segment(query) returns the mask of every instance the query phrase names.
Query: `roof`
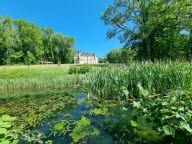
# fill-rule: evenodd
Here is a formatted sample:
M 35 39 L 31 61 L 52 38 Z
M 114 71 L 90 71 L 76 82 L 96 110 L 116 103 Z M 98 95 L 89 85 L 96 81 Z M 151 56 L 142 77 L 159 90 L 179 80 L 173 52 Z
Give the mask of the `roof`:
M 93 56 L 95 55 L 87 52 L 80 52 L 80 56 Z
M 88 52 L 80 52 L 80 51 L 74 56 L 78 56 L 79 52 L 80 54 L 80 56 L 94 56 L 96 54 L 92 54 Z

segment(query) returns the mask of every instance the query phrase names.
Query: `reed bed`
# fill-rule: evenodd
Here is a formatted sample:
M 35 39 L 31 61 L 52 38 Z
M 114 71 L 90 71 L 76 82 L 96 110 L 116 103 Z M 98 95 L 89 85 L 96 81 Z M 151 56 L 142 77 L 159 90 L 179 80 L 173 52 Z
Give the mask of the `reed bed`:
M 143 88 L 147 90 L 151 93 L 155 93 L 164 94 L 168 91 L 172 89 L 177 89 L 179 88 L 184 89 L 188 89 L 192 87 L 192 66 L 190 62 L 173 62 L 158 62 L 154 63 L 150 62 L 145 62 L 139 63 L 135 62 L 125 66 L 112 67 L 98 68 L 85 75 L 83 79 L 83 83 L 84 89 L 87 93 L 91 93 L 100 97 L 108 99 L 117 99 L 120 97 L 127 95 L 133 98 L 139 98 L 139 90 L 137 85 L 140 84 Z

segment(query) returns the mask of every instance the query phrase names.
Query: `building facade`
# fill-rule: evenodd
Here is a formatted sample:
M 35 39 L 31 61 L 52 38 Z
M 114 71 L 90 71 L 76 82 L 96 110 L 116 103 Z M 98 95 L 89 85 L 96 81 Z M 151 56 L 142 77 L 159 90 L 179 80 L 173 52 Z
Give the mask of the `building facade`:
M 97 58 L 96 54 L 93 54 L 79 51 L 78 52 L 74 57 L 74 64 L 98 64 L 98 56 Z

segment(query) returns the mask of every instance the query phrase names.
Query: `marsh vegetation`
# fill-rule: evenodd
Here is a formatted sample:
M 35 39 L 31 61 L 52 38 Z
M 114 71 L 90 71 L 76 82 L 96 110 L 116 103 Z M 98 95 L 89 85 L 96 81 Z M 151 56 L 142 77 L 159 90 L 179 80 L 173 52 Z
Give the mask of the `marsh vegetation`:
M 21 87 L 14 91 L 1 91 L 0 104 L 0 122 L 1 136 L 0 141 L 10 143 L 64 143 L 106 143 L 160 143 L 164 142 L 173 143 L 191 143 L 192 96 L 192 68 L 190 62 L 158 62 L 154 63 L 147 61 L 145 62 L 135 62 L 125 65 L 109 65 L 100 67 L 82 66 L 91 68 L 84 74 L 68 74 L 71 66 L 63 67 L 48 67 L 36 69 L 35 67 L 19 69 L 15 68 L 4 69 L 2 75 L 1 79 L 14 80 L 10 73 L 17 76 L 17 80 L 25 78 L 31 84 L 30 78 L 39 81 L 45 80 L 45 84 L 50 83 L 50 87 L 25 88 L 25 90 Z M 54 73 L 58 75 L 62 82 L 71 76 L 77 77 L 73 83 L 70 81 L 65 81 L 66 85 L 56 87 L 52 80 L 58 80 L 54 77 Z M 81 69 L 78 65 L 76 69 Z

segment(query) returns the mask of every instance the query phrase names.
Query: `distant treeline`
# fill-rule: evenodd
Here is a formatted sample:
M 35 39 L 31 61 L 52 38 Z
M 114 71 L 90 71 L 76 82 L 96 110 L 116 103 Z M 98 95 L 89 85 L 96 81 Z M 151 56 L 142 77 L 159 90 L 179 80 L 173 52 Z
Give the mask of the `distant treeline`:
M 42 61 L 50 61 L 54 63 L 70 63 L 73 61 L 73 57 L 75 52 L 74 45 L 75 41 L 74 38 L 69 37 L 64 35 L 61 33 L 54 33 L 53 29 L 40 27 L 33 23 L 30 23 L 25 20 L 14 20 L 11 18 L 7 16 L 6 17 L 0 16 L 0 65 L 24 64 L 30 65 L 31 64 L 39 64 L 41 60 Z

